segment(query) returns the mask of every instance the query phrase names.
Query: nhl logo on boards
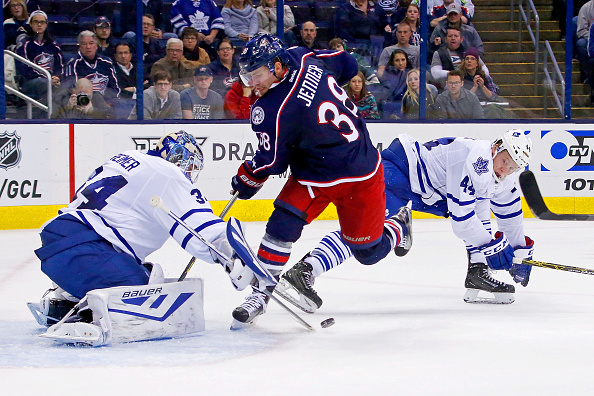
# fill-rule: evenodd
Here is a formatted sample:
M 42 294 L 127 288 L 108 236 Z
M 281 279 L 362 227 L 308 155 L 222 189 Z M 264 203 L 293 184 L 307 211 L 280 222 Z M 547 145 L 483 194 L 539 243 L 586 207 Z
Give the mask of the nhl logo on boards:
M 8 170 L 9 168 L 14 167 L 19 163 L 21 159 L 20 140 L 21 138 L 16 134 L 16 130 L 12 133 L 5 132 L 0 135 L 0 168 Z
M 472 164 L 475 171 L 478 175 L 489 172 L 489 166 L 488 168 L 489 161 L 484 159 L 481 157 L 479 157 L 476 162 Z
M 258 125 L 262 123 L 264 119 L 265 115 L 264 110 L 260 107 L 259 106 L 252 109 L 251 120 L 251 121 L 254 125 Z

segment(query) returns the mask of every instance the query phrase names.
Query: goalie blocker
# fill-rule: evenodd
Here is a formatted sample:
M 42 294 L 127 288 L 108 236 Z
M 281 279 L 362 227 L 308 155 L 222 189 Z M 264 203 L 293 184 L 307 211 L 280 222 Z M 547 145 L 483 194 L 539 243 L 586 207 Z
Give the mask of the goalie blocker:
M 60 343 L 83 346 L 98 346 L 124 342 L 141 341 L 185 336 L 195 334 L 205 330 L 203 306 L 203 280 L 198 278 L 177 282 L 173 279 L 165 280 L 165 283 L 150 284 L 141 286 L 125 286 L 92 290 L 81 301 L 79 312 L 89 308 L 92 313 L 92 319 L 89 323 L 82 321 L 70 322 L 73 318 L 74 309 L 59 322 L 49 327 L 42 337 L 51 339 Z

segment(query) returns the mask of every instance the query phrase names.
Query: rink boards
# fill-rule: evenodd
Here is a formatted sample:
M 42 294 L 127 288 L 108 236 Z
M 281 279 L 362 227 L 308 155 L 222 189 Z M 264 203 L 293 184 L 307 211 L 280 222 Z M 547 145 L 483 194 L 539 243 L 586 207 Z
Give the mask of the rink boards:
M 146 150 L 154 147 L 163 134 L 183 129 L 195 136 L 200 144 L 205 157 L 205 166 L 199 177 L 199 187 L 212 204 L 215 213 L 219 213 L 230 197 L 230 181 L 242 161 L 252 157 L 258 146 L 258 141 L 249 124 L 230 124 L 13 124 L 3 125 L 0 134 L 0 229 L 15 229 L 36 228 L 55 215 L 58 209 L 68 203 L 77 186 L 84 182 L 90 173 L 111 156 L 126 150 Z M 407 133 L 422 142 L 444 136 L 465 136 L 493 141 L 501 132 L 511 128 L 525 129 L 533 142 L 533 155 L 530 168 L 535 174 L 542 192 L 551 210 L 558 213 L 594 213 L 594 160 L 591 149 L 594 145 L 594 128 L 585 124 L 416 124 L 374 123 L 368 125 L 372 141 L 380 150 L 387 147 L 398 134 Z M 272 210 L 272 203 L 288 177 L 284 174 L 270 178 L 253 200 L 237 202 L 230 213 L 244 221 L 266 221 Z M 336 219 L 336 214 L 332 207 L 324 212 L 320 219 Z M 531 217 L 529 210 L 525 207 L 525 217 Z M 430 217 L 417 213 L 416 217 Z

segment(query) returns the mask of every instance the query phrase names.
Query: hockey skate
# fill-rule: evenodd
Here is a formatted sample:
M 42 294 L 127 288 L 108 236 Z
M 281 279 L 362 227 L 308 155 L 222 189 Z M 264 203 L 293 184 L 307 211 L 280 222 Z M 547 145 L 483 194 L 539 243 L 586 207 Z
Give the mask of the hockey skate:
M 412 233 L 412 215 L 410 203 L 400 208 L 397 213 L 384 222 L 384 226 L 388 229 L 394 240 L 395 238 L 394 232 L 396 228 L 399 231 L 401 239 L 400 243 L 394 247 L 394 251 L 397 256 L 401 257 L 407 254 L 411 248 L 413 240 Z
M 316 309 L 320 308 L 323 302 L 316 292 L 313 288 L 315 278 L 312 273 L 312 265 L 304 261 L 309 255 L 309 253 L 301 259 L 301 260 L 285 273 L 281 277 L 279 282 L 275 289 L 275 292 L 292 304 L 307 313 L 314 313 Z
M 258 290 L 254 290 L 251 294 L 246 297 L 245 301 L 232 312 L 233 320 L 231 326 L 231 330 L 239 330 L 253 325 L 259 316 L 266 312 L 266 308 L 270 297 Z
M 514 286 L 497 280 L 490 276 L 488 265 L 481 263 L 469 263 L 469 267 L 465 284 L 467 291 L 464 297 L 464 301 L 468 303 L 506 304 L 510 304 L 514 302 L 515 287 Z M 477 295 L 482 291 L 493 295 L 489 297 L 482 297 Z
M 52 288 L 48 289 L 41 298 L 39 303 L 28 302 L 27 305 L 36 320 L 40 325 L 48 327 L 57 323 L 69 313 L 78 303 L 78 299 L 72 296 L 56 285 L 54 284 Z

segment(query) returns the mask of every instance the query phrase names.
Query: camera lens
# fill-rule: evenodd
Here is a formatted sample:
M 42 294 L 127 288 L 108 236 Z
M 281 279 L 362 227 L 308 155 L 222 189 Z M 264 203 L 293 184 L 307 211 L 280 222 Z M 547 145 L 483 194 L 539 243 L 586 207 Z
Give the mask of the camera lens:
M 77 105 L 80 106 L 87 106 L 90 102 L 89 96 L 88 95 L 83 93 L 78 93 L 76 99 L 77 97 Z

